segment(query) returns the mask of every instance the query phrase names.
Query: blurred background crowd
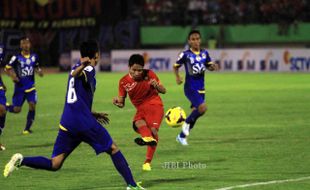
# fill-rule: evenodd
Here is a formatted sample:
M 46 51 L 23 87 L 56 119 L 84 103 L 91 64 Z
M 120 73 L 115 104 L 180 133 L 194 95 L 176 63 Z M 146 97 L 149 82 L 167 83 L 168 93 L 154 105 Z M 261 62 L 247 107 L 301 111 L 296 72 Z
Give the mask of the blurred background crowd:
M 310 0 L 254 0 L 250 1 L 242 0 L 112 0 L 32 0 L 0 0 L 0 43 L 4 44 L 7 58 L 19 49 L 19 36 L 26 35 L 30 37 L 35 51 L 40 55 L 43 66 L 58 66 L 59 58 L 64 56 L 72 50 L 78 49 L 80 42 L 89 39 L 96 39 L 100 45 L 100 49 L 108 54 L 114 49 L 136 49 L 151 48 L 155 49 L 172 47 L 183 48 L 186 41 L 185 33 L 192 28 L 205 28 L 202 32 L 205 39 L 202 44 L 206 44 L 209 38 L 217 41 L 217 47 L 223 48 L 230 47 L 244 47 L 244 44 L 257 45 L 261 44 L 265 46 L 284 44 L 299 44 L 303 47 L 309 47 L 308 35 L 310 18 Z M 251 28 L 244 31 L 240 26 Z M 249 37 L 238 40 L 239 36 L 245 37 Z M 258 32 L 253 34 L 250 32 Z

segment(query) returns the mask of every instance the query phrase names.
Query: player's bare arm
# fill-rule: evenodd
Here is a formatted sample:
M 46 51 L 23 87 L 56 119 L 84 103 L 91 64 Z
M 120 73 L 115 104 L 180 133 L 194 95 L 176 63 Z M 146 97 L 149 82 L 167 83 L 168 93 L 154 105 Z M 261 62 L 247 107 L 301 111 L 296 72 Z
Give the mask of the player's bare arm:
M 80 58 L 81 65 L 74 70 L 71 74 L 73 77 L 77 77 L 81 76 L 82 72 L 84 69 L 86 67 L 91 64 L 91 59 L 88 57 L 82 57 L 84 58 Z
M 125 105 L 125 98 L 123 97 L 117 96 L 119 97 L 114 97 L 113 100 L 113 104 L 120 108 L 123 108 Z
M 149 85 L 151 85 L 160 93 L 165 94 L 166 92 L 166 90 L 164 86 L 156 81 L 155 79 L 151 79 L 149 83 L 151 84 Z
M 218 64 L 217 64 L 213 62 L 209 62 L 208 65 L 207 69 L 210 71 L 218 71 L 219 69 Z
M 40 77 L 44 77 L 42 76 L 44 75 L 42 69 L 40 67 L 36 67 L 35 72 L 36 70 L 36 72 Z
M 16 83 L 19 82 L 19 78 L 17 76 L 15 72 L 12 68 L 6 68 L 6 71 L 9 76 L 12 80 L 12 81 Z
M 173 70 L 176 77 L 176 83 L 179 85 L 183 83 L 183 78 L 180 76 L 179 71 L 180 66 L 175 66 L 177 65 L 173 66 Z

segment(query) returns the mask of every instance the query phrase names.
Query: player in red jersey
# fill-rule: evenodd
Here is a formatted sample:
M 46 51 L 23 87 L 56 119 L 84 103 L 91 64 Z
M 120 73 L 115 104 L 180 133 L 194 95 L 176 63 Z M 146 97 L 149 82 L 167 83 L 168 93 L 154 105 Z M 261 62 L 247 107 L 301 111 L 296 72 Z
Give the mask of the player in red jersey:
M 125 105 L 125 99 L 128 93 L 130 99 L 132 103 L 136 108 L 136 113 L 133 119 L 133 127 L 135 131 L 141 135 L 141 137 L 136 138 L 135 141 L 138 145 L 146 145 L 147 147 L 146 159 L 142 167 L 144 171 L 151 171 L 151 162 L 158 143 L 158 131 L 162 120 L 164 115 L 164 110 L 162 101 L 158 93 L 166 94 L 166 90 L 155 73 L 151 70 L 144 69 L 144 59 L 142 55 L 138 54 L 133 54 L 129 59 L 129 73 L 120 79 L 119 84 L 119 90 L 118 97 L 113 98 L 113 104 L 122 109 Z

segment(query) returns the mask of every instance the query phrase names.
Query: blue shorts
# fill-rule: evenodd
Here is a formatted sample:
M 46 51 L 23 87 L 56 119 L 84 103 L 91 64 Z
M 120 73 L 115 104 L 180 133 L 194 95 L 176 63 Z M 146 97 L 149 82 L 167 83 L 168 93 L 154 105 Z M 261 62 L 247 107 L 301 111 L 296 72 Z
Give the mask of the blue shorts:
M 82 142 L 84 142 L 90 145 L 95 151 L 97 155 L 103 152 L 109 151 L 113 142 L 113 141 L 110 135 L 107 130 L 98 123 L 97 122 L 94 126 L 85 131 L 80 131 L 76 133 L 72 133 L 68 131 L 64 131 L 60 129 L 59 128 L 58 136 L 57 136 L 52 155 L 52 158 L 57 156 L 63 153 L 69 154 Z
M 5 106 L 6 105 L 6 101 L 5 90 L 1 89 L 0 90 L 0 104 L 4 105 Z
M 21 107 L 26 99 L 29 102 L 37 103 L 37 94 L 36 90 L 33 90 L 29 92 L 24 92 L 24 90 L 16 89 L 15 90 L 13 95 L 13 99 L 12 102 L 14 106 Z
M 184 91 L 187 98 L 188 98 L 191 103 L 191 108 L 194 107 L 198 109 L 199 105 L 202 105 L 200 104 L 205 103 L 205 95 L 204 93 L 200 93 L 196 90 L 189 89 L 185 89 Z

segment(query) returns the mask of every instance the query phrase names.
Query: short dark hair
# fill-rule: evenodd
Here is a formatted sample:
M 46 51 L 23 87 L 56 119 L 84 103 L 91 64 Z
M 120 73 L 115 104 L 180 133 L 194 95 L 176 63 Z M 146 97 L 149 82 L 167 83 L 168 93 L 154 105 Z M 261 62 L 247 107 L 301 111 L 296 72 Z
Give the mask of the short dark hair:
M 28 36 L 24 35 L 20 37 L 19 40 L 19 41 L 26 40 L 28 39 L 30 42 L 30 38 Z
M 135 64 L 136 64 L 140 65 L 144 67 L 144 57 L 142 55 L 138 54 L 134 54 L 130 56 L 128 66 L 130 67 Z
M 190 36 L 193 34 L 199 34 L 200 37 L 201 35 L 199 30 L 191 30 L 188 35 L 188 39 L 190 39 Z
M 82 44 L 80 46 L 80 51 L 81 57 L 89 57 L 91 59 L 95 58 L 97 52 L 99 52 L 99 50 L 97 42 L 93 41 L 85 41 L 87 42 L 82 42 Z

